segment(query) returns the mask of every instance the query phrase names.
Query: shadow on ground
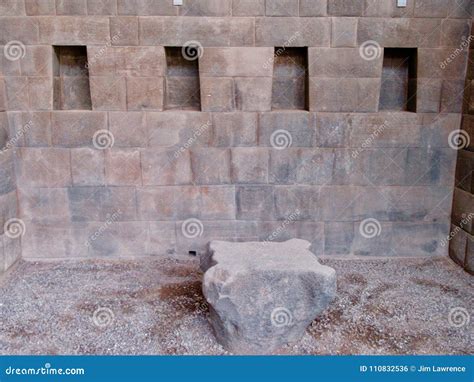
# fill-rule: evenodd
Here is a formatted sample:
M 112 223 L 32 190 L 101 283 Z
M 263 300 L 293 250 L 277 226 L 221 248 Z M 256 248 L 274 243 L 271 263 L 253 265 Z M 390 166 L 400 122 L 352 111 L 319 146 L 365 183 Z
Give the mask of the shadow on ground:
M 224 350 L 216 343 L 207 319 L 207 306 L 201 291 L 201 274 L 195 260 L 179 259 L 142 259 L 134 261 L 123 260 L 40 263 L 21 262 L 0 280 L 0 354 L 224 354 Z M 311 324 L 301 342 L 294 346 L 281 349 L 280 354 L 470 354 L 473 350 L 472 339 L 472 322 L 465 321 L 462 325 L 452 319 L 453 312 L 465 309 L 471 314 L 473 303 L 473 278 L 445 258 L 430 259 L 336 260 L 325 258 L 322 262 L 335 268 L 338 275 L 338 289 L 337 298 L 328 310 Z

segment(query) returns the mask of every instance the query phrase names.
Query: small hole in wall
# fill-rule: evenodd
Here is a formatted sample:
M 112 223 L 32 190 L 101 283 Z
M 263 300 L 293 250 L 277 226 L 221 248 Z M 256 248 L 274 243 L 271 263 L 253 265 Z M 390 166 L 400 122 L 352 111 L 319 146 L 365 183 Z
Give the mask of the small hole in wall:
M 381 90 L 380 97 L 379 110 L 404 111 L 416 112 L 416 92 L 417 70 L 417 48 L 384 48 L 384 54 Z
M 197 57 L 184 57 L 181 47 L 165 47 L 167 68 L 166 74 L 165 91 L 165 109 L 170 110 L 174 109 L 185 110 L 201 110 L 200 93 L 199 66 Z
M 54 83 L 53 81 L 54 109 L 61 110 L 91 110 L 92 108 L 89 79 L 89 73 L 87 65 L 87 48 L 84 46 L 54 46 L 53 61 Z
M 197 251 L 190 251 L 187 253 L 191 256 L 197 256 Z
M 272 95 L 272 109 L 275 110 L 287 109 L 308 110 L 308 59 L 307 48 L 293 47 L 276 47 L 274 54 L 274 63 Z

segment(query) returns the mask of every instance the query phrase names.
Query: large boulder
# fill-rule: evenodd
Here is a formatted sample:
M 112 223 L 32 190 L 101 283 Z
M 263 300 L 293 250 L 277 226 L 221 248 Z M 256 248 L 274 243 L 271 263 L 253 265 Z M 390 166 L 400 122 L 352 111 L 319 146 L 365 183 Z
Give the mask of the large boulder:
M 205 272 L 203 282 L 203 292 L 210 306 L 210 317 L 218 342 L 231 352 L 241 354 L 266 354 L 271 353 L 286 344 L 290 344 L 300 340 L 311 321 L 324 310 L 335 296 L 336 288 L 336 275 L 334 269 L 320 264 L 314 254 L 309 251 L 310 243 L 304 240 L 294 239 L 282 243 L 266 242 L 234 242 L 214 241 L 210 242 L 208 252 L 201 257 L 201 267 Z

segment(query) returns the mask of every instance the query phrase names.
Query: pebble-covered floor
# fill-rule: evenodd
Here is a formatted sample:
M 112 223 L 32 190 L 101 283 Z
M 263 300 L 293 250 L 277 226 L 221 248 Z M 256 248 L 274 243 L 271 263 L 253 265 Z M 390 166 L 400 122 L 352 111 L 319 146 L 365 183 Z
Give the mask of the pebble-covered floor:
M 62 262 L 21 262 L 0 279 L 0 354 L 221 354 L 226 352 L 216 343 L 207 319 L 207 308 L 201 292 L 201 276 L 195 259 L 146 259 L 134 260 Z M 281 354 L 459 354 L 473 353 L 473 321 L 470 317 L 474 304 L 473 282 L 474 278 L 446 258 L 431 259 L 397 259 L 369 260 L 323 259 L 322 262 L 335 268 L 338 275 L 338 292 L 336 300 L 326 312 L 314 321 L 299 344 L 280 350 Z

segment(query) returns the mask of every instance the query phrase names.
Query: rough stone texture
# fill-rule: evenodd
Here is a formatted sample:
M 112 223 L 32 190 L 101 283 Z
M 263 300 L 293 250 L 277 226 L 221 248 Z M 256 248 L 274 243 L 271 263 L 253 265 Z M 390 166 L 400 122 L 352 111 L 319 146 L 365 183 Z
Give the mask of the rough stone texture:
M 234 353 L 245 353 L 258 354 L 271 353 L 288 344 L 293 344 L 301 338 L 308 326 L 316 316 L 320 315 L 334 298 L 336 289 L 336 274 L 334 269 L 320 264 L 314 255 L 309 250 L 311 243 L 303 240 L 295 239 L 281 243 L 259 242 L 234 243 L 219 241 L 209 242 L 209 252 L 201 258 L 201 267 L 204 272 L 203 285 L 203 293 L 209 304 L 211 322 L 218 341 L 228 350 Z
M 229 354 L 216 342 L 208 317 L 208 306 L 202 294 L 201 285 L 202 276 L 195 259 L 155 259 L 66 261 L 60 262 L 21 262 L 0 279 L 0 319 L 3 325 L 0 334 L 0 355 L 84 354 L 125 355 L 164 354 L 196 355 L 201 354 Z M 280 349 L 279 354 L 304 354 L 331 355 L 352 354 L 392 355 L 433 354 L 470 354 L 472 350 L 472 323 L 457 328 L 449 325 L 450 311 L 455 308 L 464 308 L 472 313 L 472 277 L 448 259 L 326 259 L 320 261 L 335 269 L 338 277 L 336 298 L 329 308 L 311 323 L 300 342 Z M 108 326 L 100 328 L 94 325 L 92 319 L 94 313 L 100 306 L 112 310 L 113 318 Z M 154 237 L 164 245 L 169 229 L 158 222 L 153 228 Z

